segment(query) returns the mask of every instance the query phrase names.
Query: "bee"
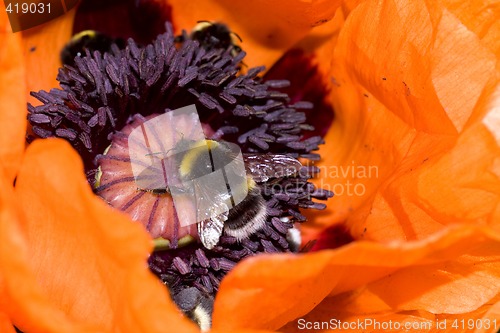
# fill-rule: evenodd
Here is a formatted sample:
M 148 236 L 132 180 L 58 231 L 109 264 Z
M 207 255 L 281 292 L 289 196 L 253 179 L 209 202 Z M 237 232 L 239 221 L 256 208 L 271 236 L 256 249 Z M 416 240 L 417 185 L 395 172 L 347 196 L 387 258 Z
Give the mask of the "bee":
M 213 296 L 203 293 L 196 288 L 192 287 L 188 287 L 175 293 L 175 294 L 171 292 L 172 299 L 185 314 L 190 319 L 198 325 L 203 332 L 210 330 L 212 322 L 211 318 L 212 316 L 214 300 Z
M 227 25 L 220 23 L 214 23 L 207 21 L 198 21 L 198 23 L 190 34 L 191 39 L 198 41 L 201 47 L 206 49 L 219 48 L 226 49 L 232 46 L 234 54 L 237 54 L 241 52 L 241 48 L 236 44 L 243 42 L 239 35 L 229 29 Z M 179 41 L 184 41 L 184 36 L 178 36 L 176 40 Z
M 123 48 L 125 43 L 121 38 L 114 38 L 94 30 L 84 30 L 74 35 L 69 42 L 65 45 L 60 54 L 62 64 L 73 66 L 75 57 L 80 57 L 84 56 L 86 50 L 92 52 L 94 51 L 107 52 L 111 51 L 111 45 L 116 44 L 119 48 Z
M 292 177 L 299 173 L 302 165 L 298 160 L 287 155 L 273 154 L 242 154 L 238 146 L 229 142 L 201 139 L 194 140 L 180 139 L 171 149 L 163 151 L 155 150 L 151 152 L 151 147 L 160 146 L 161 139 L 160 135 L 152 134 L 148 145 L 141 143 L 131 150 L 125 135 L 119 138 L 101 155 L 96 160 L 100 171 L 97 178 L 95 192 L 113 207 L 117 207 L 129 214 L 133 220 L 142 224 L 157 243 L 157 249 L 175 248 L 198 238 L 206 249 L 213 249 L 218 243 L 223 233 L 233 237 L 240 241 L 249 237 L 265 225 L 268 215 L 263 186 L 271 185 L 287 177 Z M 135 128 L 129 124 L 125 131 L 127 136 Z M 136 174 L 131 165 L 140 166 Z M 119 169 L 120 177 L 115 177 Z M 210 178 L 215 175 L 219 178 Z
M 228 235 L 234 237 L 239 241 L 243 240 L 262 228 L 267 219 L 266 202 L 261 193 L 260 184 L 271 180 L 274 181 L 297 174 L 303 165 L 295 158 L 285 155 L 269 154 L 243 154 L 246 174 L 243 181 L 236 187 L 230 187 L 227 181 L 228 194 L 219 194 L 211 198 L 211 203 L 217 211 L 226 211 L 226 212 L 199 222 L 197 226 L 200 239 L 202 243 L 207 249 L 211 249 L 218 243 L 223 231 Z M 219 164 L 223 164 L 235 158 L 236 153 L 228 143 L 211 140 L 205 140 L 210 154 L 204 154 L 202 149 L 191 149 L 184 155 L 180 163 L 179 171 L 181 179 L 188 180 L 201 177 L 220 168 L 213 162 L 219 160 Z M 245 191 L 246 195 L 242 201 L 235 205 L 230 205 L 230 201 L 233 197 L 241 196 Z M 210 188 L 196 188 L 197 192 L 210 196 Z M 235 179 L 234 175 L 228 174 L 225 179 Z

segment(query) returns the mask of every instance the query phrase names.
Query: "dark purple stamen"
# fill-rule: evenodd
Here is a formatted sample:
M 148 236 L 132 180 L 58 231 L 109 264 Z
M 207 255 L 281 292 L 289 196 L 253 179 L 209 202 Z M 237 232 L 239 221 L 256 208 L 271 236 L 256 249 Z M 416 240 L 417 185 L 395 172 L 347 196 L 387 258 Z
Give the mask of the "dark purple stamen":
M 317 160 L 320 155 L 313 153 L 323 141 L 320 136 L 306 136 L 305 132 L 314 128 L 305 121 L 313 108 L 312 103 L 290 98 L 286 91 L 290 88 L 287 80 L 274 79 L 266 81 L 258 75 L 264 71 L 264 67 L 250 68 L 245 75 L 240 71 L 245 53 L 241 51 L 235 54 L 233 48 L 202 47 L 185 33 L 183 43 L 176 43 L 170 25 L 167 25 L 167 32 L 159 36 L 148 46 L 139 46 L 131 39 L 123 50 L 113 45 L 110 53 L 88 52 L 85 57 L 75 59 L 75 66 L 66 66 L 59 71 L 58 78 L 61 88 L 31 93 L 44 104 L 37 106 L 28 105 L 28 119 L 36 136 L 28 139 L 59 137 L 68 140 L 82 156 L 89 183 L 94 185 L 97 168 L 102 162 L 111 160 L 123 163 L 140 163 L 129 159 L 112 155 L 101 155 L 113 140 L 128 140 L 120 130 L 137 119 L 192 104 L 196 105 L 201 121 L 213 130 L 212 138 L 238 143 L 244 153 L 263 153 L 286 154 L 292 157 Z M 312 166 L 304 166 L 298 174 L 258 185 L 266 203 L 267 221 L 263 228 L 242 241 L 224 234 L 212 250 L 208 250 L 196 242 L 177 249 L 178 218 L 174 211 L 174 235 L 170 245 L 175 249 L 153 253 L 148 260 L 151 270 L 168 285 L 173 295 L 187 288 L 196 287 L 200 292 L 214 295 L 223 277 L 242 259 L 261 253 L 296 252 L 297 244 L 289 244 L 288 235 L 295 222 L 306 221 L 299 208 L 325 209 L 325 205 L 312 199 L 326 200 L 334 194 L 318 188 L 307 181 L 320 170 Z M 98 194 L 122 183 L 134 181 L 130 176 L 111 180 L 93 190 Z M 122 209 L 130 207 L 146 192 L 140 191 L 124 205 Z M 149 222 L 158 212 L 158 199 L 153 204 Z

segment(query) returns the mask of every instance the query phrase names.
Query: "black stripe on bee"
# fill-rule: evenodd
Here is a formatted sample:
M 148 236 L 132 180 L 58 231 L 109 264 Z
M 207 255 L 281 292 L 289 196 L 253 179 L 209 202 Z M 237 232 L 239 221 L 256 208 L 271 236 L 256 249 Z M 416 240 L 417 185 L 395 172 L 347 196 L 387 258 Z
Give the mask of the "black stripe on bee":
M 266 203 L 261 194 L 259 187 L 253 182 L 254 187 L 250 188 L 248 194 L 244 200 L 230 210 L 229 209 L 228 218 L 224 225 L 224 230 L 226 234 L 234 237 L 239 240 L 242 240 L 247 238 L 257 231 L 262 228 L 266 221 L 267 217 L 267 210 Z

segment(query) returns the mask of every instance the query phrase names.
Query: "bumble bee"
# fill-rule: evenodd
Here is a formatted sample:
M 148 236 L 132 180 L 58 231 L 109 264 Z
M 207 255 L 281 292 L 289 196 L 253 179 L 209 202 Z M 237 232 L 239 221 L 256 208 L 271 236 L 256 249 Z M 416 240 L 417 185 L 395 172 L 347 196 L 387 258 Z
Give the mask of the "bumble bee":
M 174 293 L 171 291 L 172 299 L 185 314 L 190 319 L 198 325 L 203 332 L 208 331 L 211 327 L 214 299 L 211 295 L 203 293 L 195 287 L 188 287 Z
M 80 57 L 84 56 L 86 50 L 92 52 L 94 51 L 107 52 L 111 51 L 111 46 L 116 43 L 119 48 L 123 48 L 125 43 L 121 38 L 113 38 L 97 31 L 91 30 L 84 30 L 74 35 L 69 42 L 65 45 L 60 54 L 61 62 L 65 65 L 69 65 L 73 66 L 75 57 Z
M 206 49 L 219 48 L 226 49 L 232 46 L 234 53 L 237 54 L 241 52 L 241 48 L 237 44 L 242 41 L 239 35 L 229 29 L 227 25 L 220 23 L 214 23 L 207 21 L 198 21 L 198 23 L 190 34 L 190 38 L 199 42 L 201 47 Z M 184 41 L 184 36 L 179 36 L 175 39 L 178 41 Z
M 225 177 L 228 194 L 219 194 L 211 198 L 211 204 L 226 212 L 199 222 L 197 226 L 200 239 L 205 248 L 211 249 L 218 243 L 223 231 L 228 235 L 235 237 L 239 241 L 249 237 L 264 225 L 267 219 L 266 204 L 258 184 L 291 176 L 297 174 L 302 166 L 298 160 L 286 155 L 264 154 L 243 154 L 243 160 L 245 165 L 246 175 L 238 186 L 229 186 L 228 179 L 235 179 L 230 169 Z M 204 140 L 210 154 L 204 154 L 202 149 L 192 149 L 182 156 L 179 166 L 179 174 L 182 179 L 187 180 L 198 178 L 216 170 L 222 170 L 221 166 L 234 158 L 236 153 L 231 145 L 222 141 Z M 235 205 L 230 202 L 232 198 L 245 193 L 244 199 Z M 198 188 L 196 192 L 210 195 L 208 188 Z
M 138 146 L 133 156 L 147 156 L 153 163 L 140 171 L 134 177 L 137 190 L 133 197 L 119 204 L 122 207 L 128 207 L 137 201 L 136 196 L 142 196 L 141 192 L 151 193 L 154 197 L 147 199 L 155 202 L 150 214 L 141 220 L 154 239 L 159 240 L 158 244 L 163 244 L 162 239 L 168 240 L 180 236 L 196 234 L 205 248 L 212 249 L 217 245 L 223 232 L 227 235 L 235 237 L 239 241 L 247 238 L 263 227 L 267 219 L 267 207 L 260 185 L 273 183 L 287 177 L 293 177 L 300 171 L 302 164 L 294 158 L 286 155 L 269 154 L 242 154 L 238 146 L 229 142 L 209 140 L 189 140 L 182 138 L 168 151 L 153 152 L 145 145 Z M 112 181 L 105 184 L 100 183 L 95 191 L 105 199 L 107 189 L 114 185 Z M 145 166 L 145 162 L 130 156 L 132 163 Z M 180 224 L 181 219 L 184 225 Z

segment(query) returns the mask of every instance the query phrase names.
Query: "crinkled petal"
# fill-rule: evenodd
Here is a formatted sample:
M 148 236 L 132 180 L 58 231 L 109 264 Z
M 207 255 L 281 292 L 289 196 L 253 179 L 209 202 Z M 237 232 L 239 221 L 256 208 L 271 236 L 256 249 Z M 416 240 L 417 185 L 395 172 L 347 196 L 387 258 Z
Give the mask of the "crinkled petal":
M 22 158 L 22 153 L 24 149 L 24 138 L 26 130 L 26 121 L 25 68 L 23 60 L 21 36 L 18 34 L 13 34 L 10 27 L 7 16 L 1 3 L 0 22 L 0 71 L 1 75 L 0 84 L 0 159 L 3 163 L 6 170 L 7 176 L 11 182 L 13 181 Z
M 334 297 L 327 298 L 322 302 L 311 312 L 299 320 L 294 320 L 281 329 L 282 332 L 291 333 L 299 332 L 305 330 L 300 328 L 316 325 L 322 325 L 323 329 L 317 332 L 332 332 L 339 331 L 352 333 L 361 332 L 371 333 L 400 332 L 417 332 L 421 333 L 430 331 L 434 324 L 434 315 L 421 311 L 392 312 L 389 308 L 381 309 L 373 307 L 374 299 L 370 294 L 362 291 L 356 291 L 351 293 L 347 293 Z M 328 324 L 321 324 L 324 322 Z
M 360 241 L 351 243 L 335 250 L 327 250 L 300 256 L 263 256 L 246 260 L 236 267 L 223 281 L 215 303 L 214 328 L 236 329 L 241 328 L 276 329 L 295 319 L 307 314 L 328 295 L 335 295 L 367 286 L 378 302 L 390 309 L 407 310 L 423 309 L 433 313 L 461 313 L 475 310 L 496 296 L 500 291 L 500 256 L 500 236 L 489 229 L 464 225 L 446 229 L 424 240 L 412 242 L 394 242 L 387 244 Z M 421 279 L 414 278 L 421 275 Z
M 415 239 L 424 237 L 448 224 L 460 223 L 487 224 L 498 227 L 498 207 L 500 196 L 500 177 L 498 157 L 500 153 L 500 141 L 496 138 L 500 125 L 496 119 L 500 102 L 500 85 L 495 85 L 478 104 L 477 108 L 489 112 L 481 117 L 481 122 L 475 122 L 462 132 L 451 147 L 438 152 L 435 139 L 421 133 L 413 143 L 403 163 L 386 183 L 382 185 L 373 202 L 366 205 L 352 216 L 349 222 L 355 236 L 383 240 L 398 238 L 403 239 Z
M 430 133 L 455 134 L 463 129 L 488 81 L 496 75 L 495 70 L 496 56 L 485 47 L 474 33 L 470 31 L 445 7 L 420 1 L 409 3 L 402 1 L 367 1 L 360 5 L 351 13 L 342 30 L 340 39 L 337 45 L 335 57 L 343 61 L 360 86 L 371 96 L 384 104 L 388 109 L 413 128 Z M 374 17 L 367 21 L 365 17 Z
M 294 320 L 279 330 L 288 333 L 303 332 L 305 327 L 315 325 L 325 325 L 320 323 L 328 323 L 319 332 L 334 332 L 342 329 L 342 332 L 399 332 L 403 331 L 429 333 L 448 332 L 448 333 L 465 331 L 477 333 L 484 332 L 496 332 L 500 326 L 498 322 L 500 317 L 499 308 L 500 294 L 492 300 L 474 311 L 460 314 L 435 314 L 422 310 L 401 311 L 393 310 L 384 303 L 366 288 L 361 288 L 357 290 L 326 298 L 315 309 L 299 320 Z
M 500 190 L 497 158 L 500 146 L 497 138 L 500 127 L 498 120 L 499 93 L 496 48 L 485 36 L 489 34 L 497 35 L 495 25 L 481 25 L 478 18 L 465 19 L 463 8 L 457 4 L 379 0 L 363 2 L 350 12 L 336 40 L 322 50 L 322 56 L 334 57 L 323 68 L 329 72 L 332 83 L 331 97 L 335 110 L 336 120 L 326 138 L 327 145 L 322 149 L 324 176 L 320 183 L 337 194 L 330 204 L 326 213 L 319 216 L 318 222 L 324 224 L 338 223 L 346 220 L 354 237 L 384 241 L 395 239 L 419 239 L 438 231 L 445 225 L 461 222 L 496 225 Z M 489 16 L 494 5 L 485 3 L 482 13 Z
M 48 299 L 74 321 L 97 327 L 105 331 L 148 332 L 175 332 L 198 332 L 197 328 L 184 317 L 170 300 L 166 288 L 149 272 L 146 261 L 152 245 L 150 239 L 140 225 L 134 223 L 124 215 L 113 210 L 100 199 L 94 196 L 84 176 L 82 164 L 77 154 L 63 140 L 38 140 L 29 146 L 16 185 L 16 195 L 26 216 L 26 222 L 23 226 L 29 246 L 27 253 L 30 265 L 35 273 L 36 279 Z M 15 304 L 21 308 L 29 303 Z
M 487 48 L 499 58 L 500 56 L 500 4 L 496 1 L 471 1 L 449 0 L 442 1 L 448 10 L 454 15 L 471 31 L 476 35 Z

